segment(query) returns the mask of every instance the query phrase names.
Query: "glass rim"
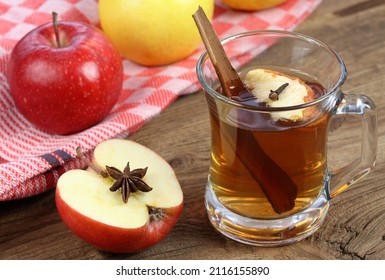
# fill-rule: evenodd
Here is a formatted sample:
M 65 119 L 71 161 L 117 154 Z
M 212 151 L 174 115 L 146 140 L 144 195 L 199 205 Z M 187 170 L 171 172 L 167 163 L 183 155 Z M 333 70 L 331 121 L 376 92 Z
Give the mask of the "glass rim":
M 256 105 L 243 104 L 241 103 L 226 97 L 215 90 L 209 85 L 207 83 L 202 70 L 202 66 L 207 59 L 209 59 L 207 50 L 202 53 L 199 58 L 196 65 L 196 72 L 198 80 L 204 90 L 212 96 L 228 104 L 245 109 L 271 112 L 295 110 L 306 108 L 320 103 L 338 91 L 341 86 L 346 80 L 347 72 L 346 67 L 342 59 L 337 52 L 321 41 L 310 36 L 298 32 L 278 30 L 254 30 L 231 35 L 219 41 L 224 44 L 242 37 L 245 37 L 255 35 L 284 35 L 300 39 L 321 47 L 329 53 L 338 63 L 340 70 L 340 75 L 337 82 L 333 86 L 331 89 L 321 96 L 312 101 L 296 105 L 277 107 L 268 107 L 255 104 Z

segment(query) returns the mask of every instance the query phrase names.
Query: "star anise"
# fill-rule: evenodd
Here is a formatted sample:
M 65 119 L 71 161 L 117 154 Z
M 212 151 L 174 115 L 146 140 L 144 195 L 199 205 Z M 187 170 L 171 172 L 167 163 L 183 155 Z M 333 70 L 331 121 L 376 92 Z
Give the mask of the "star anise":
M 145 183 L 142 179 L 146 173 L 148 168 L 143 168 L 135 169 L 131 171 L 130 168 L 129 161 L 127 164 L 123 171 L 123 172 L 118 169 L 114 167 L 106 166 L 107 171 L 112 178 L 116 180 L 109 190 L 113 192 L 118 191 L 116 190 L 121 189 L 122 198 L 124 203 L 127 203 L 129 196 L 131 192 L 135 192 L 139 190 L 143 192 L 148 192 L 153 189 Z

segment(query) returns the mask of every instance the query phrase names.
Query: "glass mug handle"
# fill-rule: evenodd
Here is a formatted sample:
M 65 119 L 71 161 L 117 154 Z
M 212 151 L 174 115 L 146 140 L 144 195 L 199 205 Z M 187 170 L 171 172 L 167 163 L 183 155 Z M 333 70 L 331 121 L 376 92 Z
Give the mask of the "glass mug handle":
M 361 156 L 345 166 L 335 170 L 329 171 L 329 198 L 333 198 L 372 170 L 375 163 L 377 150 L 377 114 L 375 105 L 371 99 L 364 95 L 354 94 L 344 95 L 336 111 L 336 115 L 353 115 L 361 117 L 362 131 Z

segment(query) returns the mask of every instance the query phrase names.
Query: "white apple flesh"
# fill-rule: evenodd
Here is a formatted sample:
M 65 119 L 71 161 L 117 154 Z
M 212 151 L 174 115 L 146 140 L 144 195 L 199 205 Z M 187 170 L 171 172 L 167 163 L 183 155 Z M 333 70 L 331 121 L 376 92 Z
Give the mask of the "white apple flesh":
M 95 148 L 93 163 L 102 168 L 107 165 L 123 170 L 129 160 L 131 169 L 149 167 L 143 179 L 153 190 L 149 192 L 131 192 L 127 203 L 123 203 L 120 191 L 112 192 L 109 189 L 115 180 L 110 177 L 105 178 L 91 170 L 71 170 L 65 173 L 59 178 L 56 191 L 56 200 L 57 208 L 63 220 L 72 231 L 82 239 L 99 248 L 106 251 L 119 253 L 138 252 L 156 244 L 166 236 L 178 220 L 183 208 L 183 193 L 173 170 L 168 163 L 153 151 L 137 143 L 127 140 L 112 139 L 101 143 Z
M 265 102 L 268 107 L 287 107 L 299 105 L 311 101 L 315 99 L 315 94 L 311 87 L 307 85 L 304 81 L 296 77 L 292 77 L 285 74 L 270 70 L 264 69 L 255 69 L 247 72 L 245 79 L 245 83 L 251 90 L 254 96 L 256 96 L 258 100 Z M 298 109 L 294 110 L 290 110 L 271 113 L 273 120 L 285 119 L 287 120 L 298 121 L 303 120 L 306 113 L 303 109 Z M 271 99 L 269 96 L 271 92 L 279 88 L 284 84 L 288 84 L 276 99 Z

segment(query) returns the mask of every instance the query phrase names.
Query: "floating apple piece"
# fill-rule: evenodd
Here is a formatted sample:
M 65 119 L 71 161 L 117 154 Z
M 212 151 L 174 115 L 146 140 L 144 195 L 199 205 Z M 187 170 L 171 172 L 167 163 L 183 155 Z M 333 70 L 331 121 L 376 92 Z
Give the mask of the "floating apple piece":
M 157 154 L 151 150 L 139 144 L 128 140 L 112 139 L 103 142 L 96 146 L 93 156 L 92 167 L 86 170 L 70 170 L 63 174 L 58 181 L 56 191 L 56 203 L 59 214 L 67 225 L 77 236 L 96 247 L 109 252 L 124 253 L 141 251 L 156 244 L 166 236 L 176 223 L 182 211 L 183 205 L 183 193 L 173 170 L 169 164 Z M 137 184 L 138 178 L 146 185 Z
M 103 120 L 108 114 L 116 102 L 121 92 L 123 75 L 123 69 L 121 57 L 101 31 L 85 23 L 70 21 L 56 21 L 55 12 L 53 22 L 45 24 L 34 29 L 27 34 L 16 44 L 11 53 L 8 65 L 8 78 L 11 94 L 18 109 L 30 122 L 46 132 L 58 134 L 69 134 L 81 131 Z
M 311 101 L 315 99 L 315 94 L 311 87 L 299 78 L 290 76 L 279 72 L 265 69 L 255 69 L 248 72 L 245 77 L 245 83 L 259 101 L 264 101 L 268 107 L 286 107 L 298 105 Z M 295 121 L 304 120 L 304 109 L 299 109 L 295 110 L 291 110 L 271 113 L 274 120 L 282 119 Z

